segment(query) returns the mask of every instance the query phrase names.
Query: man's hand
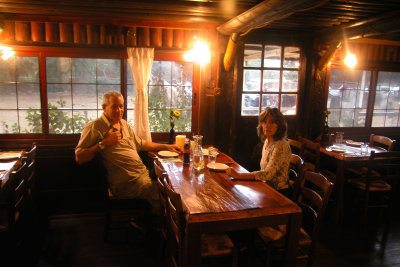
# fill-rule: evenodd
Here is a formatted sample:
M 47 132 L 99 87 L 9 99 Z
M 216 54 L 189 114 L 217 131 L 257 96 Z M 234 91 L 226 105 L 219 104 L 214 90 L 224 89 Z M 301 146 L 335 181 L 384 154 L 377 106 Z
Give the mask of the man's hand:
M 168 145 L 167 149 L 170 151 L 172 151 L 178 153 L 183 153 L 183 152 L 182 148 L 176 145 L 177 144 L 171 144 L 173 145 Z
M 115 131 L 115 129 L 114 128 L 110 128 L 105 137 L 102 141 L 102 142 L 105 146 L 109 146 L 113 145 L 118 144 L 121 142 L 121 135 L 120 131 Z

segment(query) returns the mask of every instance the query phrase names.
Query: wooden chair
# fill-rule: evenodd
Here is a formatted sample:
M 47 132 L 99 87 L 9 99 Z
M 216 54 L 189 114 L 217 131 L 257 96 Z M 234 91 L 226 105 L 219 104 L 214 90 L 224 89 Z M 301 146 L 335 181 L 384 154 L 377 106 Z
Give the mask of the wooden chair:
M 167 218 L 168 220 L 167 214 L 168 216 L 167 209 L 167 193 L 164 184 L 167 183 L 169 184 L 168 176 L 158 161 L 154 159 L 154 167 L 155 173 L 157 177 L 157 184 L 159 189 L 160 211 L 160 239 L 161 237 L 160 244 L 160 254 L 164 255 L 164 256 L 168 255 L 166 250 L 166 246 L 168 239 L 168 223 Z
M 33 225 L 37 224 L 39 219 L 38 212 L 38 201 L 36 181 L 36 155 L 37 147 L 34 143 L 29 151 L 24 153 L 23 160 L 27 163 L 29 176 L 28 176 L 26 181 L 27 199 L 27 204 L 30 208 L 29 209 L 30 213 L 29 217 L 30 221 Z
M 358 193 L 357 196 L 357 200 L 362 200 L 362 224 L 365 232 L 368 216 L 368 210 L 372 208 L 378 208 L 386 210 L 387 212 L 383 234 L 381 242 L 383 250 L 385 248 L 391 220 L 391 214 L 393 210 L 395 196 L 398 192 L 398 185 L 400 177 L 400 152 L 396 151 L 376 153 L 372 150 L 369 160 L 364 163 L 364 170 L 366 170 L 361 177 L 353 178 L 349 178 L 348 182 L 354 186 Z M 380 175 L 376 175 L 377 172 Z
M 166 190 L 167 198 L 168 226 L 170 230 L 169 241 L 170 239 L 169 247 L 170 257 L 169 261 L 175 266 L 183 266 L 187 254 L 185 251 L 184 246 L 186 223 L 185 213 L 180 194 L 176 193 L 170 185 L 164 179 L 163 183 Z M 227 234 L 203 234 L 202 237 L 201 252 L 202 258 L 227 256 L 232 255 L 232 266 L 237 266 L 238 258 L 238 251 L 230 239 Z
M 369 146 L 377 146 L 387 150 L 388 151 L 392 151 L 395 145 L 396 141 L 384 136 L 374 135 L 376 134 L 372 134 L 370 135 Z
M 303 145 L 304 146 L 302 142 L 297 140 L 288 138 L 288 142 L 291 148 L 293 154 L 295 154 L 300 155 L 303 149 Z
M 26 180 L 29 175 L 27 163 L 23 163 L 17 170 L 10 173 L 9 182 L 11 184 L 9 194 L 4 201 L 0 202 L 0 210 L 5 211 L 7 215 L 7 222 L 0 225 L 0 237 L 2 245 L 6 244 L 6 248 L 2 251 L 6 257 L 1 260 L 2 262 L 7 261 L 8 257 L 15 257 L 15 253 L 22 248 L 23 245 L 26 240 L 28 221 L 27 222 L 28 209 L 26 193 Z M 13 261 L 22 260 L 14 258 Z
M 301 187 L 303 186 L 303 176 L 304 162 L 302 158 L 298 155 L 294 154 L 291 155 L 289 170 L 289 178 L 290 186 L 292 189 L 292 200 L 295 201 L 297 200 L 297 196 Z
M 320 144 L 316 142 L 314 142 L 308 139 L 307 139 L 300 136 L 299 135 L 298 140 L 303 144 L 302 149 L 299 155 L 301 156 L 304 161 L 304 166 L 305 170 L 310 170 L 315 172 L 319 172 L 320 168 Z
M 298 204 L 303 210 L 302 226 L 300 234 L 299 245 L 299 250 L 297 259 L 308 259 L 308 265 L 309 267 L 313 266 L 315 249 L 317 244 L 318 236 L 327 205 L 334 186 L 328 179 L 321 174 L 310 171 L 305 171 L 304 174 L 305 185 L 301 188 L 298 200 Z M 272 251 L 283 252 L 285 243 L 286 229 L 286 225 L 282 225 L 277 228 L 267 227 L 259 228 L 258 231 L 261 238 L 268 246 L 267 266 L 269 266 Z M 317 187 L 322 193 L 322 195 L 313 189 Z M 273 254 L 278 255 L 279 253 Z
M 124 228 L 126 231 L 125 237 L 127 242 L 129 242 L 129 236 L 128 231 L 131 226 L 137 228 L 141 231 L 144 231 L 146 242 L 150 242 L 151 237 L 152 225 L 152 208 L 148 201 L 144 199 L 136 198 L 125 198 L 115 197 L 112 192 L 107 179 L 107 171 L 104 166 L 99 156 L 97 156 L 96 160 L 100 173 L 103 185 L 104 202 L 105 216 L 104 241 L 109 242 L 109 233 L 111 229 L 117 229 Z M 122 226 L 118 227 L 119 226 L 112 227 L 112 218 L 113 214 L 123 210 L 129 211 L 130 218 L 122 220 Z M 132 217 L 136 219 L 135 217 L 142 218 L 144 227 L 140 227 L 135 221 L 132 221 Z

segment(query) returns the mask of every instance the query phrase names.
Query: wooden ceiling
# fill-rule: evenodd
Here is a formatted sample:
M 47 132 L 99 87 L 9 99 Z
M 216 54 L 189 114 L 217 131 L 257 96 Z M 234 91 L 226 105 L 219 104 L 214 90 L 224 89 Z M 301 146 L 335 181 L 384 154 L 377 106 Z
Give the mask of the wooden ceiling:
M 171 0 L 167 1 L 157 0 L 136 1 L 128 0 L 109 1 L 101 0 L 24 0 L 12 1 L 0 0 L 0 19 L 11 20 L 73 22 L 78 20 L 82 22 L 94 22 L 139 25 L 145 25 L 153 27 L 180 27 L 187 28 L 216 27 L 225 23 L 262 2 L 258 0 L 202 0 L 198 1 L 186 0 Z M 318 36 L 320 35 L 327 36 L 344 28 L 351 31 L 351 36 L 361 36 L 394 40 L 400 40 L 400 26 L 397 18 L 400 14 L 400 0 L 321 0 L 319 6 L 317 0 L 317 6 L 306 10 L 289 13 L 283 17 L 263 21 L 257 26 L 264 30 L 294 32 L 298 34 Z M 267 0 L 263 2 L 273 1 L 283 3 L 287 0 Z

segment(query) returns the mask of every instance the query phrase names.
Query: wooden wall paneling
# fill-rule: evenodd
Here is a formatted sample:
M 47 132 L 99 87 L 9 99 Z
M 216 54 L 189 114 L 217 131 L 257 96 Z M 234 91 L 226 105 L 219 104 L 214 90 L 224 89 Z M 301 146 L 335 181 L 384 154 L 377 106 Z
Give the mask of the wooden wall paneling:
M 184 33 L 184 48 L 188 48 L 188 49 L 192 48 L 195 41 L 194 37 L 198 35 L 196 35 L 196 31 L 192 30 L 185 30 Z
M 127 27 L 126 38 L 126 42 L 127 46 L 136 46 L 137 42 L 136 41 L 136 28 L 134 27 Z
M 151 28 L 150 31 L 150 43 L 151 47 L 161 47 L 162 45 L 162 29 L 160 28 Z
M 117 33 L 117 44 L 120 45 L 125 45 L 126 42 L 125 41 L 124 27 L 120 26 L 118 26 Z
M 85 25 L 77 23 L 74 23 L 73 26 L 73 42 L 76 44 L 85 44 L 86 42 L 86 29 Z
M 173 43 L 175 48 L 183 48 L 184 42 L 184 30 L 182 29 L 174 29 L 173 34 Z
M 4 21 L 4 30 L 2 34 L 2 37 L 4 41 L 14 41 L 15 39 L 15 25 L 14 21 Z
M 65 43 L 72 43 L 73 41 L 73 35 L 74 37 L 73 30 L 73 25 L 68 23 L 60 23 L 59 26 L 60 38 L 60 42 Z
M 30 41 L 30 26 L 29 22 L 21 21 L 16 21 L 15 24 L 15 40 L 18 41 L 24 41 L 22 42 Z
M 58 25 L 57 23 L 50 22 L 46 22 L 45 25 L 45 36 L 46 42 L 57 42 L 59 41 L 58 34 L 59 36 Z
M 45 30 L 44 23 L 31 21 L 33 22 L 30 22 L 31 30 L 31 40 L 35 42 L 41 42 L 45 41 Z
M 149 47 L 150 45 L 150 31 L 148 27 L 138 27 L 137 30 L 137 45 L 140 47 Z
M 95 25 L 87 24 L 86 26 L 87 40 L 87 44 L 99 44 L 99 39 L 100 35 L 99 32 L 100 28 L 99 25 Z
M 172 48 L 173 46 L 173 29 L 162 29 L 162 46 L 166 48 Z
M 99 26 L 99 40 L 100 44 L 105 45 L 106 43 L 106 26 L 103 24 Z

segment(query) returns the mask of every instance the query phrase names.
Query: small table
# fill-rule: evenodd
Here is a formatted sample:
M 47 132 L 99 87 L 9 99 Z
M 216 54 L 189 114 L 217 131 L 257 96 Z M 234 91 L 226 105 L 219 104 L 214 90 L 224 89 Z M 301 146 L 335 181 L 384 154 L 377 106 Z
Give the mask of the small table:
M 336 173 L 335 190 L 335 194 L 337 203 L 336 212 L 336 221 L 338 222 L 340 218 L 343 214 L 343 198 L 344 196 L 343 191 L 345 179 L 344 173 L 347 167 L 356 167 L 360 165 L 360 163 L 369 159 L 370 153 L 371 151 L 375 151 L 375 153 L 383 152 L 387 151 L 378 147 L 368 147 L 368 153 L 363 155 L 361 153 L 361 148 L 358 146 L 352 146 L 345 143 L 339 144 L 334 144 L 334 146 L 342 148 L 346 150 L 345 152 L 338 152 L 332 151 L 328 145 L 320 145 L 320 152 L 333 158 L 337 161 Z
M 194 170 L 192 164 L 185 166 L 180 162 L 162 160 L 161 164 L 166 172 L 175 191 L 180 194 L 186 211 L 187 229 L 185 248 L 187 254 L 185 266 L 201 266 L 201 233 L 214 233 L 256 228 L 266 226 L 288 224 L 287 240 L 285 254 L 285 266 L 295 266 L 298 247 L 298 243 L 302 212 L 299 206 L 263 182 L 255 181 L 231 181 L 225 172 L 210 171 L 207 167 L 200 173 Z M 217 158 L 217 162 L 229 163 L 231 167 L 241 172 L 248 172 L 226 155 L 220 152 Z M 207 156 L 204 162 L 207 166 Z M 153 159 L 158 160 L 157 155 Z

